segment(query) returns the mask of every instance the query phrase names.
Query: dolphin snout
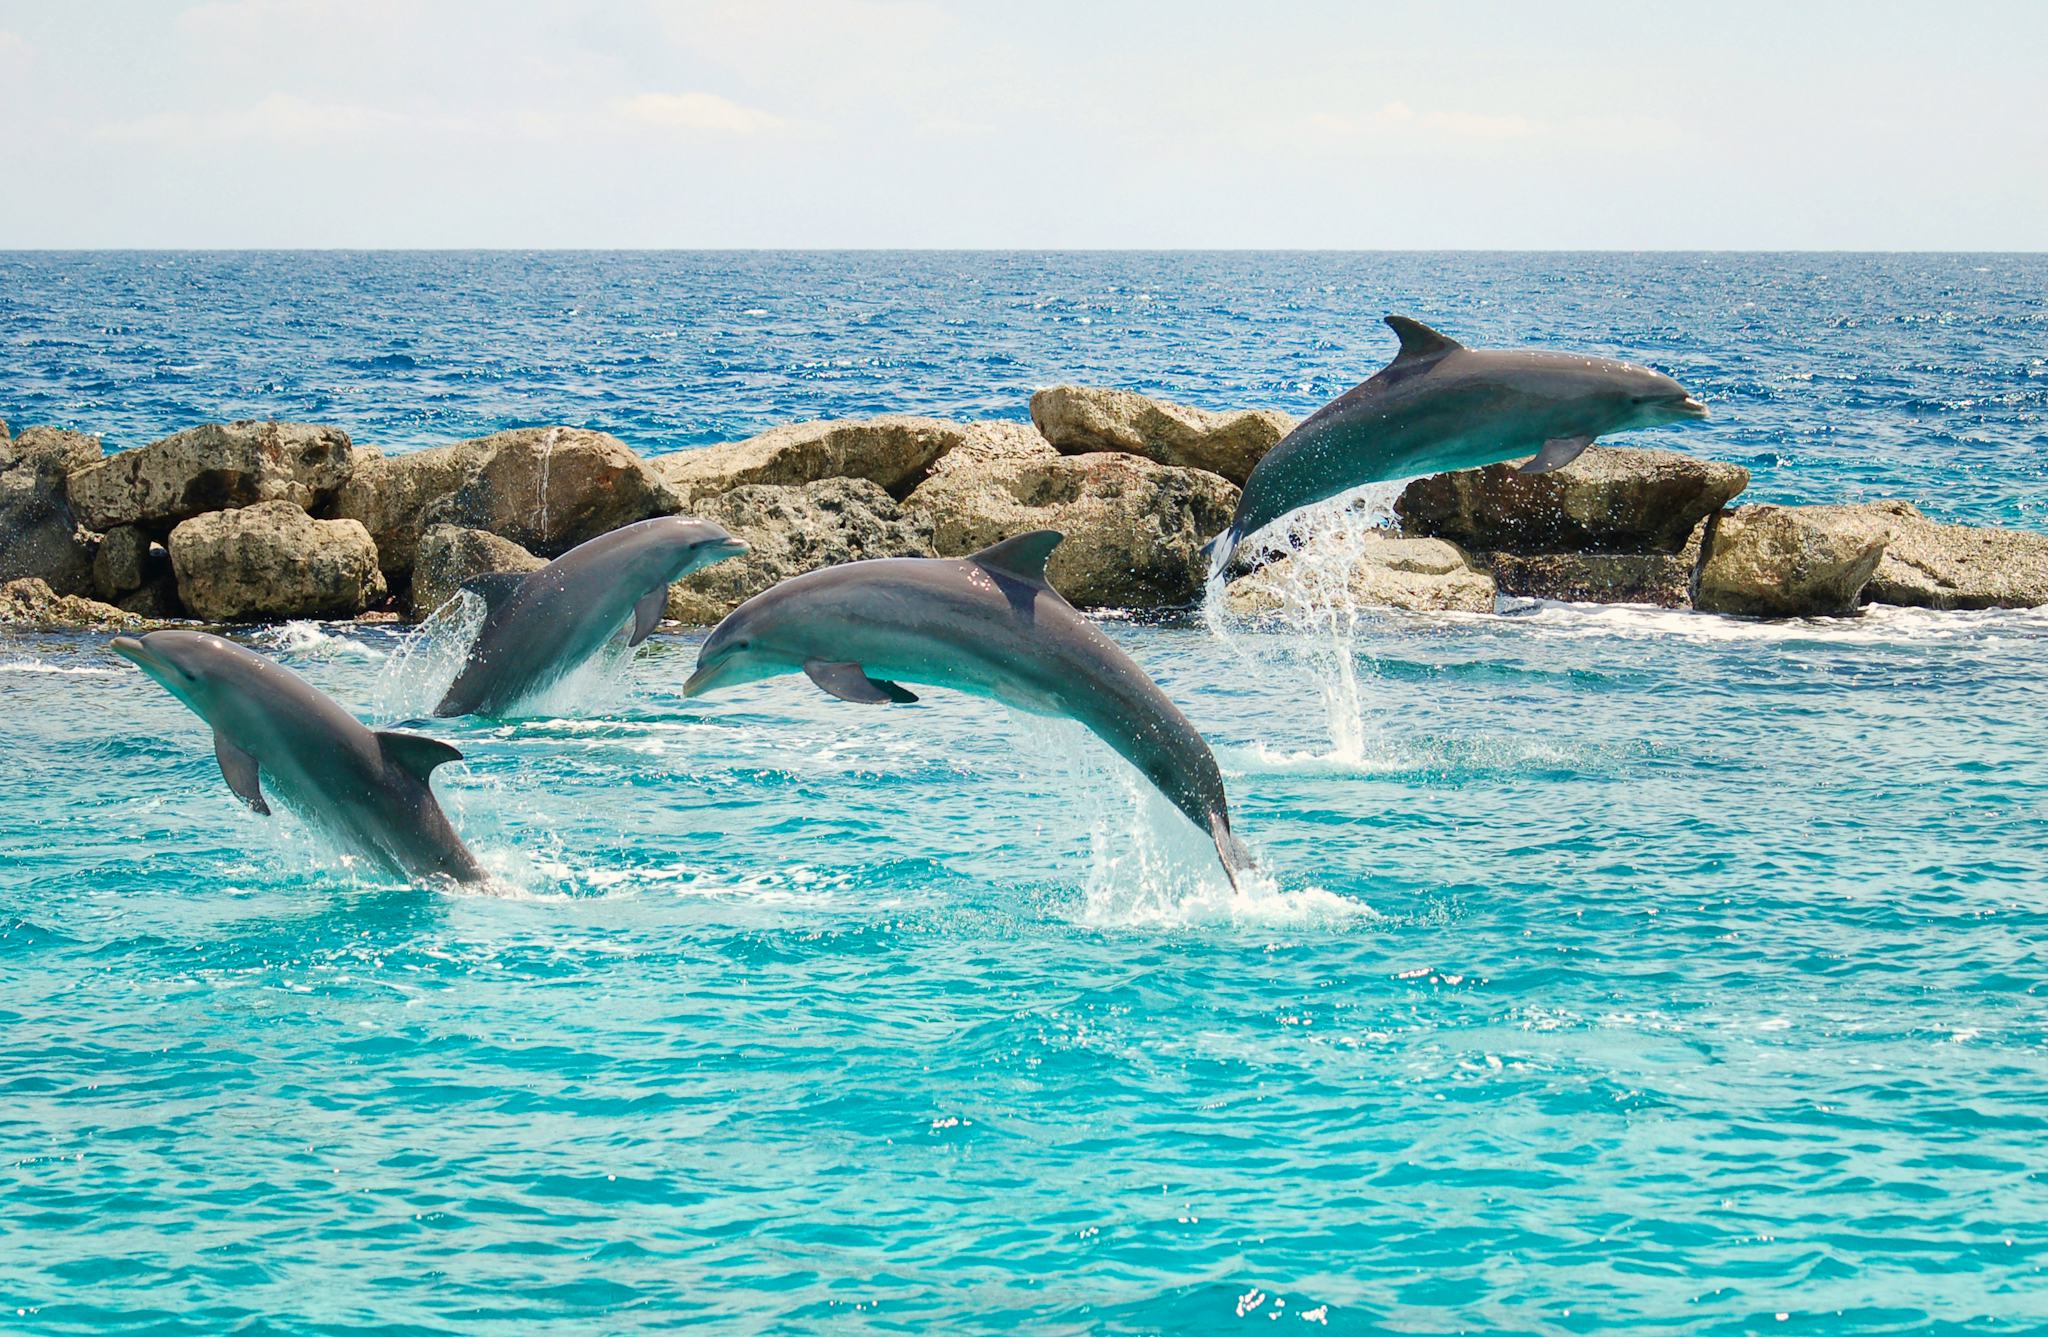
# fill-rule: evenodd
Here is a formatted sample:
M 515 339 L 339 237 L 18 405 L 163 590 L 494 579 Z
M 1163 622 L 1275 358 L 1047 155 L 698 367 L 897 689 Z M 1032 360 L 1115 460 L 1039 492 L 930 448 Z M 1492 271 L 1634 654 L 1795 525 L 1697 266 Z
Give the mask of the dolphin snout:
M 719 665 L 713 664 L 700 664 L 684 683 L 683 692 L 686 698 L 692 698 L 700 695 L 709 689 L 718 671 Z
M 1678 409 L 1689 416 L 1704 418 L 1709 416 L 1708 406 L 1702 401 L 1687 393 L 1678 404 Z
M 110 642 L 110 647 L 114 652 L 122 657 L 138 664 L 144 661 L 147 652 L 141 640 L 130 635 L 118 635 Z

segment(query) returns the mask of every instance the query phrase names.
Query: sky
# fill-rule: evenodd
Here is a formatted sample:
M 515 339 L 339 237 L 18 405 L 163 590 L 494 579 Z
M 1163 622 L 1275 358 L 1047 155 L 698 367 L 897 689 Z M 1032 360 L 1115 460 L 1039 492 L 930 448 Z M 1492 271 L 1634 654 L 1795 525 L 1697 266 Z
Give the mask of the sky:
M 780 247 L 2048 250 L 2048 2 L 1975 0 L 1934 3 L 1404 3 L 949 3 L 938 0 L 208 0 L 0 0 L 0 247 Z

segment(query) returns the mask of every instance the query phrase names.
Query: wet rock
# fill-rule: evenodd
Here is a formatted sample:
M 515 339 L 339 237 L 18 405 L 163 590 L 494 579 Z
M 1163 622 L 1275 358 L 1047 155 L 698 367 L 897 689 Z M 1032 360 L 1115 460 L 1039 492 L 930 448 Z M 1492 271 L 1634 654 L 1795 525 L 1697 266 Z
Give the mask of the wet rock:
M 115 526 L 102 536 L 92 563 L 92 581 L 96 596 L 110 603 L 143 586 L 148 576 L 147 567 L 153 546 L 148 534 L 138 526 Z
M 29 577 L 43 580 L 60 596 L 89 594 L 93 591 L 92 566 L 95 545 L 91 536 L 81 530 L 66 492 L 69 472 L 101 457 L 100 438 L 50 427 L 33 427 L 0 443 L 0 581 Z
M 1561 553 L 1531 554 L 1495 553 L 1488 560 L 1497 588 L 1506 595 L 1573 602 L 1647 604 L 1670 608 L 1689 607 L 1692 559 L 1686 555 L 1666 554 Z
M 1455 545 L 1440 539 L 1406 537 L 1377 529 L 1360 535 L 1328 535 L 1289 555 L 1278 557 L 1228 585 L 1225 604 L 1233 614 L 1250 615 L 1342 606 L 1390 608 L 1418 611 L 1492 612 L 1496 593 L 1494 576 Z
M 1571 464 L 1545 475 L 1523 475 L 1516 471 L 1518 462 L 1431 476 L 1410 483 L 1395 505 L 1407 533 L 1445 538 L 1473 550 L 1533 554 L 1579 551 L 1676 553 L 1702 520 L 1719 511 L 1748 484 L 1746 468 L 1669 451 L 1594 445 Z
M 49 630 L 129 631 L 142 629 L 149 624 L 147 619 L 89 598 L 57 594 L 46 581 L 34 578 L 22 578 L 0 584 L 0 622 Z
M 182 522 L 170 534 L 169 550 L 181 602 L 197 617 L 216 621 L 354 616 L 383 598 L 386 588 L 377 564 L 377 551 L 366 529 L 354 520 L 316 520 L 291 501 L 273 501 L 205 514 Z
M 414 617 L 423 619 L 454 597 L 464 581 L 479 575 L 498 572 L 528 572 L 542 568 L 546 562 L 515 543 L 484 531 L 443 525 L 431 528 L 420 538 L 412 575 L 411 599 Z
M 656 459 L 652 465 L 687 507 L 706 497 L 754 484 L 799 485 L 835 477 L 870 480 L 899 500 L 923 481 L 939 458 L 974 435 L 976 426 L 916 416 L 891 415 L 865 419 L 816 421 L 781 426 L 742 441 L 679 452 Z
M 1187 605 L 1199 595 L 1208 569 L 1200 545 L 1228 525 L 1238 490 L 1222 477 L 1206 471 L 1163 465 L 1137 455 L 1109 452 L 1064 456 L 1029 428 L 984 423 L 982 435 L 947 454 L 905 502 L 905 510 L 930 517 L 936 550 L 942 555 L 963 555 L 1019 533 L 1048 527 L 1067 536 L 1048 562 L 1049 582 L 1074 604 L 1086 607 L 1154 607 Z
M 206 513 L 282 499 L 310 511 L 326 504 L 350 476 L 354 457 L 347 434 L 334 427 L 255 420 L 195 427 L 134 450 L 122 451 L 71 472 L 69 494 L 82 524 L 101 532 L 120 525 L 138 525 L 159 539 L 184 520 Z
M 1718 514 L 1707 525 L 1692 591 L 1694 606 L 1707 611 L 1767 617 L 1838 615 L 1853 612 L 1883 555 L 1890 532 L 1889 519 L 1862 506 L 1804 506 L 1748 505 Z
M 832 478 L 795 486 L 749 485 L 703 501 L 692 508 L 691 514 L 719 524 L 749 544 L 750 552 L 696 571 L 671 588 L 666 614 L 672 621 L 713 624 L 745 600 L 787 578 L 827 566 L 878 557 L 935 556 L 930 518 L 903 508 L 880 485 L 865 479 Z
M 1886 500 L 1863 508 L 1887 528 L 1887 548 L 1863 593 L 1864 601 L 1938 609 L 2018 608 L 2048 605 L 2048 534 L 2006 529 L 1944 524 L 1930 520 L 1909 502 Z
M 1269 410 L 1213 411 L 1157 400 L 1123 389 L 1062 385 L 1038 391 L 1030 402 L 1031 419 L 1047 440 L 1065 455 L 1115 451 L 1140 455 L 1166 465 L 1204 469 L 1241 486 L 1257 462 L 1296 425 L 1289 415 Z

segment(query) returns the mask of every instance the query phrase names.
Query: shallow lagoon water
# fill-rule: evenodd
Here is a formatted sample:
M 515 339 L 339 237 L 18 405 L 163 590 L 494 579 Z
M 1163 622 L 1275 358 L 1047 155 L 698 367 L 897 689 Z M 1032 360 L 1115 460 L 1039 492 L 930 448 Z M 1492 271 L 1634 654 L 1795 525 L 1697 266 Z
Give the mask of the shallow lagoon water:
M 679 694 L 701 634 L 664 632 L 615 679 L 580 684 L 570 718 L 433 724 L 468 755 L 436 787 L 499 883 L 481 892 L 418 891 L 351 877 L 292 824 L 246 814 L 218 778 L 203 725 L 89 637 L 0 634 L 0 1309 L 30 1329 L 526 1331 L 543 1321 L 621 1332 L 699 1321 L 782 1331 L 1976 1331 L 2035 1331 L 2048 1311 L 2048 1058 L 2041 996 L 2048 909 L 2047 613 L 1871 612 L 1858 619 L 1768 625 L 1655 610 L 1510 603 L 1499 617 L 1367 615 L 1345 636 L 1114 618 L 1105 624 L 1210 736 L 1264 879 L 1234 902 L 1206 841 L 1084 733 L 941 692 L 888 711 L 836 703 L 793 677 L 694 702 Z M 249 638 L 377 721 L 416 714 L 400 630 L 295 624 Z M 1957 513 L 2038 514 L 2038 378 L 2024 370 L 1987 428 Z M 1903 456 L 1878 451 L 1875 482 L 1786 436 L 1777 480 L 1821 498 L 1896 482 Z M 1872 406 L 1883 440 L 1916 441 L 1909 406 Z M 1093 379 L 1172 379 L 1140 339 L 1130 374 Z M 1536 282 L 1499 289 L 1506 304 L 1550 301 Z M 1899 346 L 1870 336 L 1858 356 L 1885 367 Z M 1987 364 L 2039 356 L 2007 341 Z

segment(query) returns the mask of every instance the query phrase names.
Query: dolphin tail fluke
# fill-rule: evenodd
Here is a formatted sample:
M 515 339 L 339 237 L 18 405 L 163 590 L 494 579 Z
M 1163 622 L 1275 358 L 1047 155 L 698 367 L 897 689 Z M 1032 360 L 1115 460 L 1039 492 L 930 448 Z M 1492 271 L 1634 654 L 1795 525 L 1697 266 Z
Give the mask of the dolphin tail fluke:
M 1240 881 L 1241 875 L 1256 870 L 1256 862 L 1248 849 L 1232 832 L 1227 814 L 1219 811 L 1210 818 L 1210 829 L 1220 858 L 1234 892 L 1242 892 Z
M 1211 579 L 1222 573 L 1233 556 L 1240 537 L 1234 527 L 1220 533 L 1206 543 L 1202 550 L 1208 561 L 1209 574 Z

